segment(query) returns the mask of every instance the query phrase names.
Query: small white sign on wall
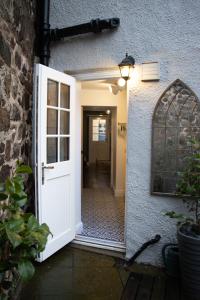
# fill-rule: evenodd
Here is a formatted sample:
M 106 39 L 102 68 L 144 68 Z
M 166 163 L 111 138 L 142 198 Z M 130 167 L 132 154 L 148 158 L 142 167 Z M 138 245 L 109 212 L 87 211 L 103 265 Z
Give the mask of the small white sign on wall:
M 147 63 L 142 63 L 141 68 L 142 66 L 142 81 L 159 81 L 160 79 L 160 67 L 158 62 L 145 62 Z

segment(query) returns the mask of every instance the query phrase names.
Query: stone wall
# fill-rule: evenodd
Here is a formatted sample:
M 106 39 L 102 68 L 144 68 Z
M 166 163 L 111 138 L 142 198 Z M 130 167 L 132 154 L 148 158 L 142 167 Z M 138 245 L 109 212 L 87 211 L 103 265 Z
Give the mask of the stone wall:
M 0 3 L 0 87 L 0 181 L 9 176 L 16 164 L 17 159 L 23 160 L 25 163 L 30 164 L 31 152 L 31 120 L 32 86 L 33 58 L 35 30 L 35 0 L 1 0 Z

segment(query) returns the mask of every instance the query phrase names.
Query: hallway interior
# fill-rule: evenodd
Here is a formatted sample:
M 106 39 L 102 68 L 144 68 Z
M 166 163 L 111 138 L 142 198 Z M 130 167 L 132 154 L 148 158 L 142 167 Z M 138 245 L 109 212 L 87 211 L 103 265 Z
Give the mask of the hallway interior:
M 125 220 L 125 197 L 126 175 L 126 128 L 127 118 L 126 85 L 115 94 L 110 88 L 117 85 L 117 78 L 107 80 L 97 80 L 82 82 L 80 95 L 81 99 L 82 119 L 81 147 L 82 153 L 82 188 L 81 211 L 81 220 L 83 224 L 83 230 L 80 236 L 81 240 L 85 239 L 89 242 L 94 242 L 105 244 L 115 244 L 120 243 L 119 247 L 124 247 L 125 242 L 124 238 Z

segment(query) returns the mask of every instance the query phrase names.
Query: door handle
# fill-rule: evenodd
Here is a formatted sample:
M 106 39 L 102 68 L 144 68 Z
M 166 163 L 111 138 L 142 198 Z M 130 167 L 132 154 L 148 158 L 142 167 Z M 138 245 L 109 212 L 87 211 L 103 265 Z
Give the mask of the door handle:
M 44 183 L 44 178 L 45 180 L 44 173 L 44 169 L 54 169 L 54 166 L 45 166 L 43 162 L 42 165 L 42 186 Z
M 54 166 L 42 166 L 43 169 L 54 169 Z

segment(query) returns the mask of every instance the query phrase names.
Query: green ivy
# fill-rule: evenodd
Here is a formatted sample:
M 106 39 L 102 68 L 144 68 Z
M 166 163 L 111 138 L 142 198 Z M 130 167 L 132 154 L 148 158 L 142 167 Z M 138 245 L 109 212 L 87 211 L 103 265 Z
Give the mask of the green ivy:
M 24 181 L 27 174 L 33 173 L 30 167 L 18 162 L 14 175 L 10 178 L 6 179 L 5 183 L 0 183 L 0 259 L 0 299 L 6 299 L 5 287 L 4 287 L 6 279 L 4 275 L 9 272 L 12 276 L 17 271 L 23 281 L 29 280 L 33 276 L 35 269 L 32 263 L 40 252 L 44 251 L 50 231 L 49 228 L 46 224 L 40 224 L 34 215 L 30 213 L 26 213 L 23 208 L 27 204 L 28 198 L 24 186 Z

